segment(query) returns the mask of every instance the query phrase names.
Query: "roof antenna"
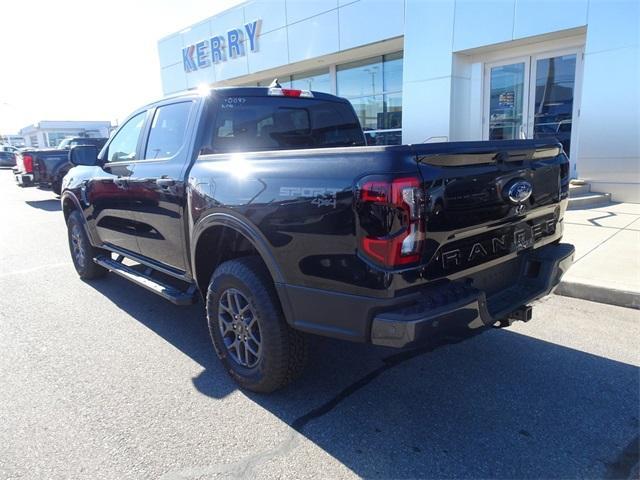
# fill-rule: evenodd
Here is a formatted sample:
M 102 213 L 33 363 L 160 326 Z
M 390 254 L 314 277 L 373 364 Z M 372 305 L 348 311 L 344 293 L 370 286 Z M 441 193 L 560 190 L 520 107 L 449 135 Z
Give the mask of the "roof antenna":
M 271 83 L 269 86 L 269 88 L 282 88 L 282 87 L 279 83 L 277 78 L 275 78 Z

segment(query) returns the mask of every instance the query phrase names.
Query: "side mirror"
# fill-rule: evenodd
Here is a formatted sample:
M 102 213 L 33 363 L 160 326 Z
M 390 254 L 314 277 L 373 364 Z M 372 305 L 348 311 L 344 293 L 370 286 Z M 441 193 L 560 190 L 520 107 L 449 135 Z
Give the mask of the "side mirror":
M 98 155 L 98 148 L 94 145 L 78 145 L 71 148 L 68 155 L 69 162 L 77 166 L 81 165 L 84 166 L 95 166 L 99 164 Z

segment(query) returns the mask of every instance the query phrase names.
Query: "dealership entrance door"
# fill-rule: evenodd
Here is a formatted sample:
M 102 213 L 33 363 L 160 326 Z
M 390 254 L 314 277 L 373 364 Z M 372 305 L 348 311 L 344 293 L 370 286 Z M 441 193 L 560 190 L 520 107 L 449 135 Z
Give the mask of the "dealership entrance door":
M 491 140 L 510 139 L 533 139 L 556 138 L 562 143 L 567 154 L 571 156 L 571 146 L 574 142 L 579 112 L 578 96 L 582 67 L 582 49 L 573 49 L 520 57 L 498 62 L 485 63 L 484 81 L 485 89 L 484 95 L 483 138 Z

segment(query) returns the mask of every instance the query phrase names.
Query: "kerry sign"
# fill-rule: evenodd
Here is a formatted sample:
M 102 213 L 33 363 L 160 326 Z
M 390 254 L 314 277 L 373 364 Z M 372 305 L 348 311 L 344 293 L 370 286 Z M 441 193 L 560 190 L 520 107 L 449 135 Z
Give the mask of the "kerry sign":
M 183 65 L 185 72 L 189 73 L 222 62 L 245 55 L 247 46 L 253 52 L 258 51 L 257 39 L 259 32 L 261 20 L 260 19 L 247 23 L 241 28 L 235 28 L 227 31 L 226 35 L 217 35 L 192 45 L 188 45 L 182 49 L 182 53 Z

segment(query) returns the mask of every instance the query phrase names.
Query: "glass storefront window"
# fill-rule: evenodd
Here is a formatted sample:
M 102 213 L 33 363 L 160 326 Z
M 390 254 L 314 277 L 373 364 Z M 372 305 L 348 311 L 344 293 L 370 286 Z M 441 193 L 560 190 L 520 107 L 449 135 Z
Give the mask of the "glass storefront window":
M 384 111 L 383 102 L 383 95 L 378 96 L 362 97 L 350 100 L 364 130 L 376 130 L 383 127 L 379 127 L 379 121 Z
M 374 59 L 370 59 L 337 66 L 337 95 L 347 98 L 372 95 L 383 92 L 383 68 L 382 57 L 377 57 Z
M 384 97 L 384 116 L 381 122 L 379 122 L 380 128 L 385 129 L 395 129 L 402 128 L 402 93 L 395 93 L 393 94 L 386 94 Z
M 383 56 L 383 69 L 384 91 L 387 92 L 402 92 L 403 53 L 401 52 Z
M 573 111 L 576 64 L 576 54 L 558 56 L 540 59 L 536 62 L 534 127 L 533 138 L 554 138 L 562 143 L 565 153 L 570 154 L 570 147 Z
M 368 146 L 381 145 L 399 145 L 403 143 L 401 138 L 402 134 L 401 130 L 394 130 L 390 131 L 365 131 L 365 138 Z
M 491 68 L 490 73 L 490 96 L 489 119 L 489 140 L 519 139 L 524 135 L 523 122 L 525 67 L 525 63 L 515 63 Z
M 292 89 L 311 90 L 320 92 L 331 93 L 331 81 L 328 69 L 324 69 L 290 76 L 291 80 L 290 84 Z
M 399 129 L 402 127 L 402 94 L 389 94 L 387 95 L 381 95 L 355 98 L 350 100 L 359 119 L 364 130 L 376 130 Z
M 400 52 L 356 62 L 337 66 L 336 70 L 337 94 L 350 100 L 359 118 L 369 145 L 401 144 L 402 114 L 402 78 L 403 56 Z
M 47 134 L 48 140 L 48 146 L 51 147 L 57 147 L 62 140 L 68 136 L 73 136 L 70 134 L 68 134 L 56 132 L 50 132 Z

